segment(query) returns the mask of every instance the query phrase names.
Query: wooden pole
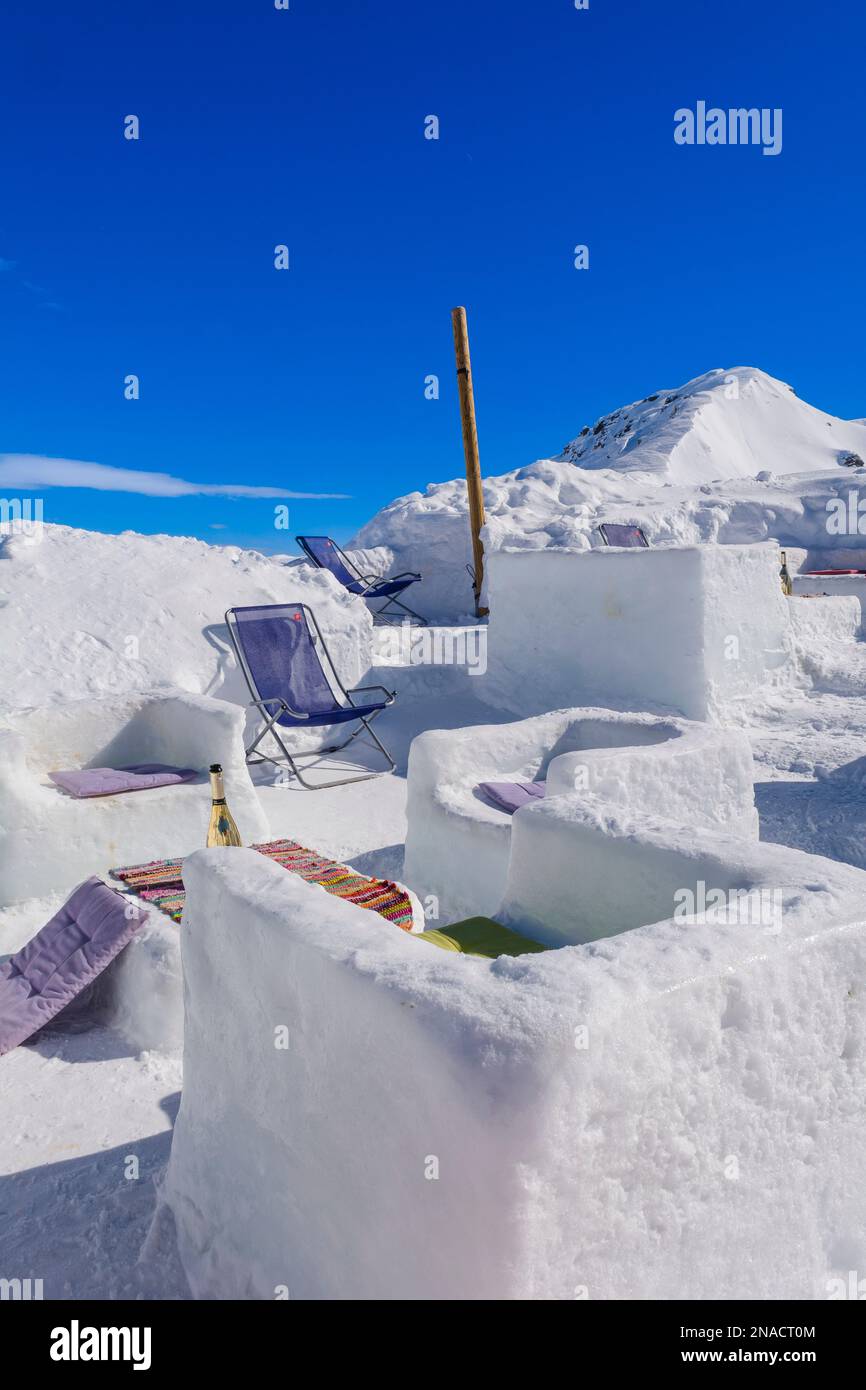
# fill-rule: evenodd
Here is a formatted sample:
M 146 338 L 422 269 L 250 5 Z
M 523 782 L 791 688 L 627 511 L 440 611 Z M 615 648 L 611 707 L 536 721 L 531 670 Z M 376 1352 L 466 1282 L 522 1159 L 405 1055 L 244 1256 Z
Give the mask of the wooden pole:
M 452 323 L 455 349 L 466 472 L 473 555 L 475 612 L 478 617 L 487 616 L 489 610 L 480 605 L 483 577 L 483 547 L 480 534 L 485 518 L 473 388 L 466 312 L 464 306 L 452 309 Z

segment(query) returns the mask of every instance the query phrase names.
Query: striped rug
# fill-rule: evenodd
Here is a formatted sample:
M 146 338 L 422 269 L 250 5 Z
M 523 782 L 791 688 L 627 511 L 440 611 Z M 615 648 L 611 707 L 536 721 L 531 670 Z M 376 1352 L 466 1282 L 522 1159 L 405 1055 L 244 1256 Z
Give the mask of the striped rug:
M 278 840 L 251 847 L 308 882 L 319 884 L 327 891 L 362 908 L 373 911 L 400 928 L 409 931 L 413 929 L 412 903 L 406 891 L 392 882 L 364 876 L 290 840 Z M 176 922 L 181 922 L 185 893 L 182 878 L 183 859 L 161 859 L 144 864 L 113 869 L 110 874 L 137 895 L 164 911 Z

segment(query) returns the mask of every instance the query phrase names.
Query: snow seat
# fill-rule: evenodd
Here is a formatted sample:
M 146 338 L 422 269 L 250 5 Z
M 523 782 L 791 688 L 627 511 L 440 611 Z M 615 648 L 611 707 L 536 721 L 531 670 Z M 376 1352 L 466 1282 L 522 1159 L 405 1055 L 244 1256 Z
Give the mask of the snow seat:
M 675 822 L 653 810 L 611 806 L 596 798 L 569 793 L 537 803 L 516 817 L 505 894 L 496 918 L 548 946 L 580 945 L 628 932 L 651 923 L 674 919 L 691 930 L 691 918 L 702 917 L 716 927 L 732 920 L 755 944 L 783 930 L 787 918 L 815 912 L 817 922 L 866 917 L 866 872 L 769 842 L 743 838 L 725 827 Z
M 321 894 L 250 850 L 197 852 L 187 863 L 189 897 L 182 941 L 186 1013 L 184 1087 L 162 1198 L 174 1213 L 182 1261 L 195 1298 L 272 1300 L 281 1287 L 294 1299 L 607 1299 L 826 1298 L 827 1278 L 866 1259 L 866 995 L 866 874 L 848 866 L 715 831 L 702 832 L 701 857 L 687 860 L 682 833 L 667 888 L 727 859 L 729 876 L 745 866 L 752 881 L 784 885 L 781 929 L 663 920 L 596 943 L 492 961 L 420 948 L 405 932 L 380 930 L 361 909 Z M 528 819 L 549 816 L 554 800 L 517 814 Z M 628 877 L 634 887 L 642 848 Z
M 412 742 L 408 770 L 408 826 L 403 876 L 421 898 L 437 897 L 440 921 L 477 915 L 496 916 L 505 888 L 513 828 L 529 807 L 510 814 L 489 803 L 476 789 L 482 782 L 509 779 L 516 782 L 546 779 L 546 800 L 578 789 L 613 806 L 651 812 L 661 808 L 683 824 L 729 826 L 748 839 L 758 837 L 758 819 L 754 804 L 752 752 L 745 734 L 672 717 L 622 713 L 592 707 L 561 710 L 512 723 L 423 733 Z
M 187 853 L 204 845 L 211 806 L 206 771 L 214 761 L 223 765 L 227 798 L 245 840 L 267 840 L 270 831 L 244 762 L 243 741 L 245 715 L 241 706 L 179 691 L 72 701 L 48 708 L 5 713 L 0 724 L 0 906 L 56 891 L 67 892 L 88 873 L 106 874 L 114 865 Z M 193 782 L 80 801 L 66 795 L 49 781 L 49 772 L 76 767 L 118 767 L 157 761 L 201 770 Z

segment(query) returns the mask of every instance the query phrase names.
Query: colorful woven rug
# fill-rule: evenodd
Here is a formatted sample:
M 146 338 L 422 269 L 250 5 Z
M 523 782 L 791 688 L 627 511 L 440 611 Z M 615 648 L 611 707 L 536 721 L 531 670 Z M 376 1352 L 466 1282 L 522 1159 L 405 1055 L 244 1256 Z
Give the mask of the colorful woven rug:
M 412 902 L 407 892 L 393 882 L 366 877 L 290 840 L 278 840 L 251 847 L 309 882 L 318 884 L 327 891 L 360 907 L 377 913 L 401 929 L 412 931 L 414 924 Z M 183 859 L 155 860 L 149 863 L 111 870 L 111 874 L 138 896 L 160 908 L 176 922 L 181 922 L 185 893 L 182 878 Z

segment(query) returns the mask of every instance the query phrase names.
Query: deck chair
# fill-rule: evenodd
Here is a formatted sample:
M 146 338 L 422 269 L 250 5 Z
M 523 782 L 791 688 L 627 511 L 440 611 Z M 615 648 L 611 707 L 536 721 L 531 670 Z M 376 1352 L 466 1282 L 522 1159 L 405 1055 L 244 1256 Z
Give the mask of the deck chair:
M 427 621 L 404 603 L 398 596 L 414 583 L 419 581 L 422 576 L 414 572 L 407 572 L 390 578 L 371 575 L 363 575 L 349 558 L 331 538 L 324 536 L 297 536 L 296 541 L 314 565 L 329 571 L 348 591 L 370 600 L 384 598 L 387 602 L 380 608 L 374 611 L 374 619 L 389 616 L 399 616 L 397 608 L 427 626 Z
M 626 548 L 649 548 L 649 544 L 643 531 L 639 526 L 614 523 L 602 523 L 598 528 L 606 546 Z
M 395 694 L 378 685 L 346 690 L 337 674 L 313 611 L 304 603 L 231 608 L 225 615 L 227 628 L 252 698 L 247 708 L 255 708 L 265 723 L 245 752 L 247 765 L 270 762 L 278 766 L 287 765 L 302 786 L 312 790 L 351 783 L 394 771 L 396 763 L 370 726 L 373 719 L 395 700 Z M 362 735 L 385 757 L 387 767 L 380 770 L 361 769 L 352 776 L 313 782 L 306 779 L 299 765 L 300 759 L 321 757 L 341 750 Z M 342 741 L 305 753 L 290 753 L 281 736 L 281 730 L 356 724 L 356 728 Z M 256 750 L 269 735 L 281 750 L 275 757 Z M 356 704 L 354 696 L 368 696 Z M 382 698 L 369 698 L 378 692 Z

